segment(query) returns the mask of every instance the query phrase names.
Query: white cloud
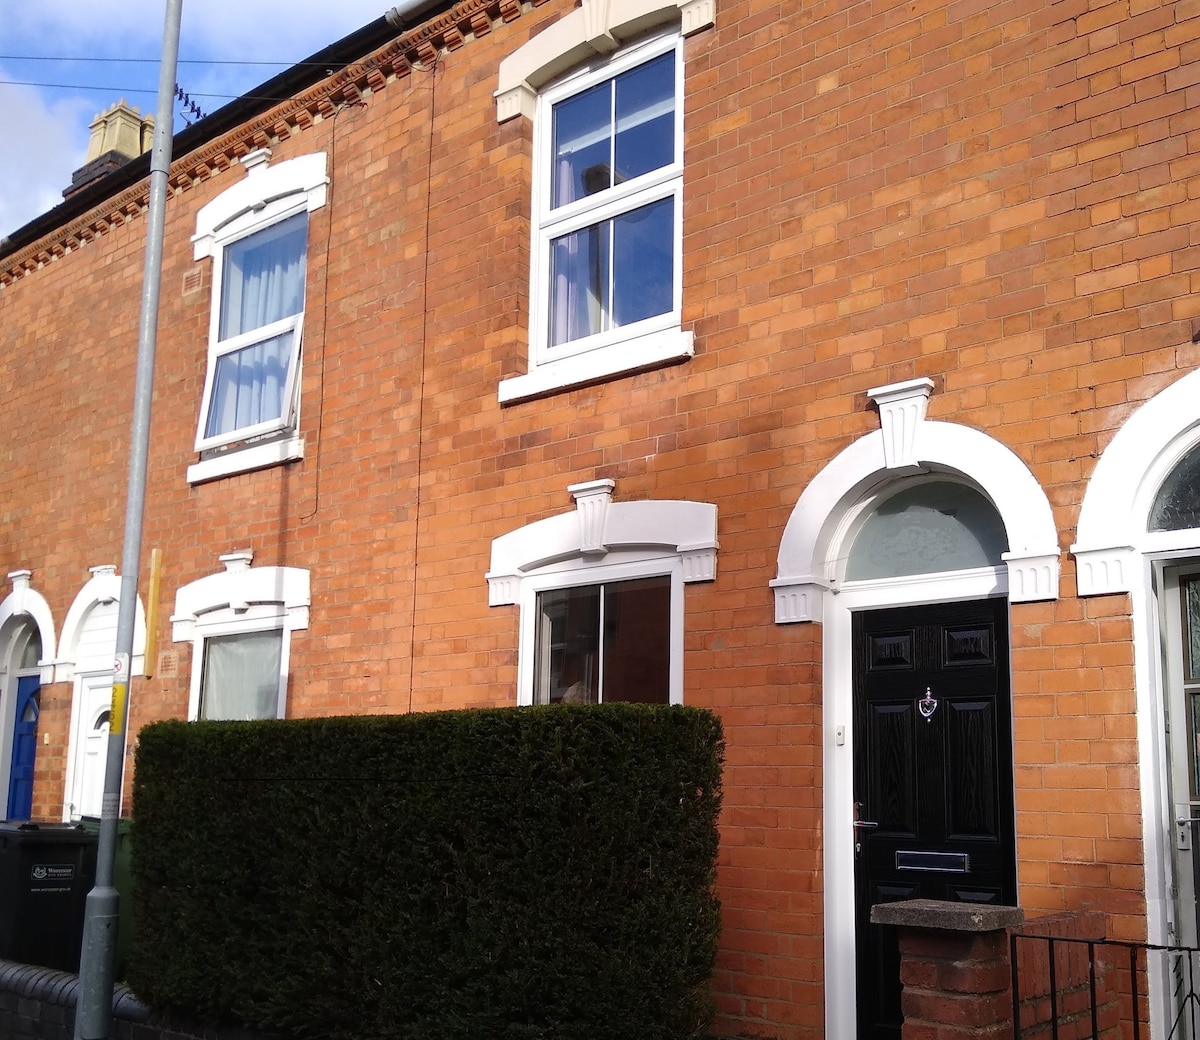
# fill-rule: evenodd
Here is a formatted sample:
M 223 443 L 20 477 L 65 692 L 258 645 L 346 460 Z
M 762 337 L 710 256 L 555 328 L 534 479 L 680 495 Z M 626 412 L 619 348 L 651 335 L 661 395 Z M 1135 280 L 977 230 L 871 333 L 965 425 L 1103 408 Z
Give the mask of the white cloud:
M 92 115 L 85 100 L 66 101 L 48 105 L 34 88 L 9 86 L 0 89 L 0 139 L 8 143 L 0 152 L 0 235 L 10 233 L 62 201 L 62 191 L 69 185 L 72 172 L 84 162 L 89 134 L 87 125 Z M 0 78 L 9 78 L 0 67 Z

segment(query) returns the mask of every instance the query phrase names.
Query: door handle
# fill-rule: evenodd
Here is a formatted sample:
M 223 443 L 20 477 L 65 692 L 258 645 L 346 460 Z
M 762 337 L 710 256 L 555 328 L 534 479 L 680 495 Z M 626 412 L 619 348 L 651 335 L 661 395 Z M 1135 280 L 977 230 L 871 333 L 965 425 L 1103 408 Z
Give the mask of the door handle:
M 855 817 L 852 824 L 854 831 L 854 854 L 856 859 L 861 853 L 862 849 L 862 845 L 859 834 L 860 830 L 870 830 L 878 827 L 878 822 L 863 820 L 858 818 L 860 803 L 855 803 Z
M 1192 839 L 1192 828 L 1200 824 L 1200 817 L 1179 817 L 1175 819 L 1176 831 L 1176 850 L 1181 851 L 1191 851 Z

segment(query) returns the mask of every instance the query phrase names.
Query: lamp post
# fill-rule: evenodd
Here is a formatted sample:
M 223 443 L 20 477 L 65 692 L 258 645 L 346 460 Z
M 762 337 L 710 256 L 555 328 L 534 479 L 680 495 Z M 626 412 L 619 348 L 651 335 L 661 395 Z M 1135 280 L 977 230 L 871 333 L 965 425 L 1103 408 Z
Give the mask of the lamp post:
M 182 0 L 167 0 L 151 161 L 143 286 L 140 311 L 137 360 L 113 686 L 95 884 L 87 897 L 74 1040 L 108 1040 L 116 962 L 119 897 L 113 883 L 120 798 L 124 779 L 124 755 L 143 520 L 168 178 L 172 152 L 174 83 L 176 79 Z

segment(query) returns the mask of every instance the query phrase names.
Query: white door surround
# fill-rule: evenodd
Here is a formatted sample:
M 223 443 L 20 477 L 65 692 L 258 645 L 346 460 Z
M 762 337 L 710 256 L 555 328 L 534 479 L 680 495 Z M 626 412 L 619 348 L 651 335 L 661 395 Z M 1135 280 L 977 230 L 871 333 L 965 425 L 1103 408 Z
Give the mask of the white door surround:
M 1144 881 L 1148 942 L 1166 944 L 1170 938 L 1169 924 L 1174 910 L 1170 883 L 1174 830 L 1169 791 L 1165 717 L 1163 600 L 1164 572 L 1169 566 L 1200 558 L 1200 529 L 1147 532 L 1149 511 L 1164 480 L 1185 455 L 1200 442 L 1200 370 L 1191 371 L 1142 404 L 1120 427 L 1101 455 L 1088 482 L 1071 551 L 1076 558 L 1078 596 L 1130 594 L 1145 876 Z M 1151 1022 L 1162 1022 L 1169 1013 L 1169 982 L 1159 970 L 1150 979 Z
M 18 674 L 31 674 L 20 669 L 20 655 L 25 646 L 29 627 L 35 628 L 42 647 L 42 659 L 38 662 L 42 684 L 52 682 L 54 669 L 49 663 L 55 649 L 55 634 L 51 612 L 45 599 L 31 587 L 32 571 L 25 569 L 11 572 L 8 576 L 12 584 L 12 590 L 0 604 L 0 791 L 7 793 L 9 789 Z M 6 794 L 3 808 L 8 807 Z
M 822 622 L 825 1036 L 854 1037 L 857 1025 L 853 835 L 852 615 L 857 610 L 1005 596 L 1016 602 L 1058 598 L 1058 540 L 1050 505 L 1038 481 L 1014 452 L 983 432 L 957 424 L 924 420 L 931 380 L 915 380 L 868 392 L 880 406 L 883 428 L 852 443 L 821 470 L 800 496 L 781 539 L 777 579 L 773 580 L 777 623 Z M 1009 544 L 1002 566 L 857 582 L 844 581 L 846 556 L 865 516 L 906 477 L 937 473 L 972 485 L 991 501 L 1004 524 Z
M 82 815 L 81 806 L 90 806 L 96 801 L 87 785 L 98 785 L 102 792 L 106 751 L 95 761 L 97 734 L 96 723 L 101 712 L 109 707 L 116 648 L 116 629 L 121 581 L 111 564 L 90 568 L 92 576 L 76 596 L 64 621 L 55 668 L 56 681 L 73 681 L 73 690 L 67 759 L 63 796 L 63 820 L 69 821 Z M 131 675 L 144 674 L 145 616 L 140 600 L 136 603 L 133 653 Z

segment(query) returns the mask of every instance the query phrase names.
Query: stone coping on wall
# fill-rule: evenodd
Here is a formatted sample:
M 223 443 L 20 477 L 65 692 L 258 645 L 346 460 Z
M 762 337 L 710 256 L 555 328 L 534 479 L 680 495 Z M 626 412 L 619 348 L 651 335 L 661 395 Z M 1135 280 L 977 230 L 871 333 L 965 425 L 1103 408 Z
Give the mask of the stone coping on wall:
M 988 932 L 1020 927 L 1024 921 L 1024 912 L 1018 907 L 924 899 L 915 899 L 872 905 L 870 919 L 874 924 L 923 929 L 963 932 Z
M 5 1040 L 72 1040 L 75 1012 L 79 990 L 79 977 L 72 973 L 0 959 L 0 1036 Z M 116 984 L 113 995 L 113 1017 L 109 1035 L 116 1040 L 283 1040 L 236 1026 L 215 1027 L 207 1024 L 182 1021 L 156 1011 L 143 1003 L 124 985 Z

